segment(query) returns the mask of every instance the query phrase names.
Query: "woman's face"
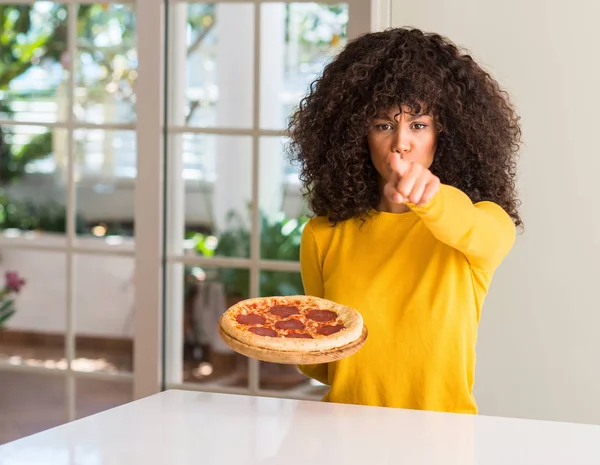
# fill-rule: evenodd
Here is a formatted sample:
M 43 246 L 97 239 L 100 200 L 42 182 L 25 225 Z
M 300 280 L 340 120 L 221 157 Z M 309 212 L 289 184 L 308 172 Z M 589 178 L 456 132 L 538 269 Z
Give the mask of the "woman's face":
M 437 145 L 437 134 L 433 116 L 414 114 L 407 106 L 400 109 L 396 106 L 385 112 L 380 112 L 373 120 L 368 131 L 368 145 L 371 159 L 373 164 L 381 177 L 382 185 L 389 179 L 392 173 L 389 164 L 390 156 L 398 152 L 404 160 L 418 163 L 429 169 L 432 164 Z

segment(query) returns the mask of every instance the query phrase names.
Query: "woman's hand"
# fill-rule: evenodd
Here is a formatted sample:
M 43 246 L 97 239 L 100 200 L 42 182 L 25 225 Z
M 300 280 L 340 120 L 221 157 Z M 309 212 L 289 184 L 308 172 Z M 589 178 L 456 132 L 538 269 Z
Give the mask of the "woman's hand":
M 432 200 L 438 192 L 440 188 L 440 180 L 428 169 L 416 162 L 407 161 L 402 159 L 399 154 L 394 154 L 390 160 L 391 175 L 383 190 L 384 195 L 391 201 L 399 204 L 410 203 L 420 206 L 425 204 Z

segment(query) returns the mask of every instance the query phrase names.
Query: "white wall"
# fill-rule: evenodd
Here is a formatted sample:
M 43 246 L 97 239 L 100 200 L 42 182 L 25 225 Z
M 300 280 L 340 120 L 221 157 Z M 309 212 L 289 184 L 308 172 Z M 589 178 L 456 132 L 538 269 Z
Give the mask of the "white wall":
M 131 337 L 133 333 L 133 287 L 134 259 L 130 257 L 87 254 L 75 256 L 74 265 L 75 276 L 74 291 L 75 332 L 79 335 L 86 335 L 116 337 Z M 15 330 L 63 334 L 66 327 L 66 257 L 64 252 L 51 252 L 10 248 L 3 248 L 0 252 L 0 279 L 4 280 L 4 273 L 9 270 L 18 272 L 26 281 L 26 285 L 16 300 L 16 314 L 9 320 L 7 327 Z M 44 234 L 37 238 L 37 243 L 52 246 L 65 246 L 65 236 Z M 88 238 L 78 239 L 78 246 L 92 248 L 102 239 Z M 123 243 L 113 247 L 133 251 L 133 240 L 125 239 Z
M 600 32 L 598 28 L 600 4 L 597 0 L 526 2 L 518 0 L 489 1 L 473 0 L 424 0 L 417 2 L 392 0 L 392 26 L 414 26 L 444 34 L 473 52 L 511 93 L 522 117 L 526 145 L 520 165 L 520 186 L 526 230 L 497 274 L 484 310 L 479 339 L 476 393 L 482 414 L 582 422 L 600 423 L 600 217 L 597 201 L 600 196 L 595 185 L 600 168 L 600 150 L 596 141 L 600 124 L 598 109 L 600 105 Z

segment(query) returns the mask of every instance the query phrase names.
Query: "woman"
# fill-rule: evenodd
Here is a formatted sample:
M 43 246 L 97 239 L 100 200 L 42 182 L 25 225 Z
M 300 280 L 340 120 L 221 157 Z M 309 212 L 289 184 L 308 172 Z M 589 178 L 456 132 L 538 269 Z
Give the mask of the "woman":
M 478 410 L 473 394 L 476 338 L 480 314 L 493 274 L 514 244 L 516 228 L 521 226 L 515 183 L 516 163 L 520 140 L 518 118 L 497 82 L 469 56 L 444 37 L 408 28 L 399 28 L 365 35 L 349 43 L 316 81 L 290 121 L 291 155 L 298 164 L 310 206 L 315 215 L 304 228 L 301 247 L 301 271 L 306 294 L 333 300 L 361 311 L 370 336 L 361 351 L 348 358 L 331 364 L 300 366 L 305 374 L 331 386 L 324 401 L 475 414 Z

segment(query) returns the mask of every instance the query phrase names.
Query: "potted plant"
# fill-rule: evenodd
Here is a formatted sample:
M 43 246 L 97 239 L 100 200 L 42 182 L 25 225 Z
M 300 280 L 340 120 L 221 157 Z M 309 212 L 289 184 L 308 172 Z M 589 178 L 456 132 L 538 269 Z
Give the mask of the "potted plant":
M 0 332 L 4 329 L 6 323 L 16 312 L 14 304 L 14 295 L 20 293 L 21 288 L 25 285 L 25 280 L 19 276 L 18 272 L 12 271 L 7 271 L 5 275 L 5 282 L 4 286 L 0 291 Z
M 270 219 L 261 211 L 260 220 L 260 259 L 275 260 L 298 261 L 302 230 L 309 217 L 303 215 L 298 218 L 291 218 L 282 214 L 276 218 Z M 204 256 L 212 256 L 246 258 L 250 258 L 250 251 L 251 233 L 241 220 L 238 212 L 232 211 L 227 216 L 228 227 L 217 237 L 198 233 L 192 237 L 197 253 Z M 302 294 L 303 290 L 301 278 L 298 273 L 271 271 L 261 271 L 259 292 L 261 296 Z M 223 268 L 218 270 L 217 277 L 224 286 L 228 303 L 234 303 L 249 296 L 249 269 Z

